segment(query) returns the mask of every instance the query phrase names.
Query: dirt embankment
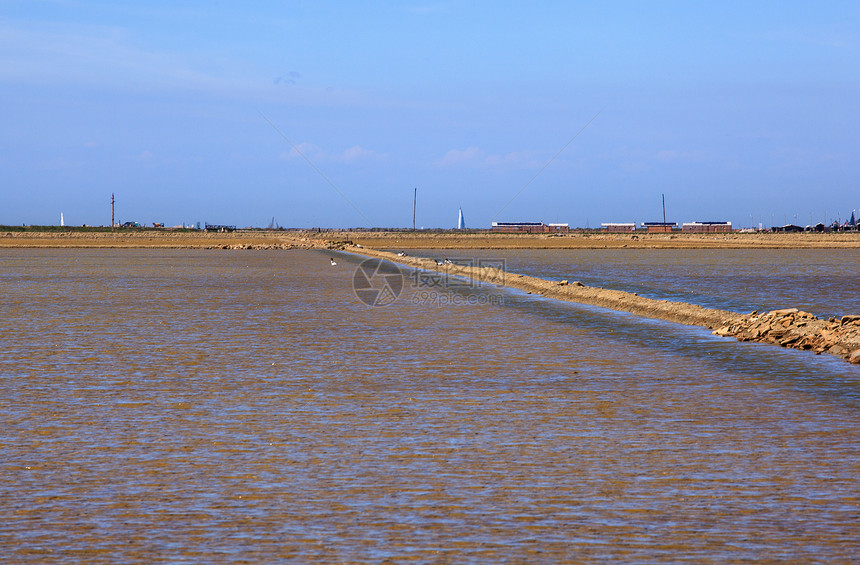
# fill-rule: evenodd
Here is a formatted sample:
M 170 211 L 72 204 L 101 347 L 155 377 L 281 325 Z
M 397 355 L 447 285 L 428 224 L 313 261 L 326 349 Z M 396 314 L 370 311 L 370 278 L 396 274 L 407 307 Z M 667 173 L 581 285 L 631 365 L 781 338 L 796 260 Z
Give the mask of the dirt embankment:
M 715 335 L 736 337 L 741 341 L 755 341 L 839 356 L 852 363 L 860 364 L 860 316 L 845 316 L 841 319 L 822 320 L 811 314 L 792 309 L 774 311 L 764 314 L 754 313 L 747 315 L 680 302 L 673 302 L 642 297 L 637 294 L 586 286 L 577 281 L 552 281 L 524 275 L 508 273 L 500 269 L 488 267 L 463 266 L 450 263 L 439 265 L 435 260 L 397 255 L 392 253 L 350 245 L 337 245 L 343 250 L 370 257 L 380 258 L 411 267 L 465 277 L 475 281 L 510 287 L 552 298 L 628 312 L 645 317 L 704 327 L 714 330 Z
M 0 232 L 0 248 L 156 248 L 199 249 L 281 249 L 318 247 L 322 245 L 320 240 L 308 238 L 304 232 L 265 232 L 259 231 L 222 233 L 216 232 L 187 232 L 164 230 L 145 230 L 135 231 L 126 230 L 114 232 L 77 232 L 73 231 L 43 232 Z
M 241 230 L 228 233 L 161 230 L 70 231 L 0 231 L 0 247 L 136 247 L 169 248 L 255 248 L 328 247 L 334 242 L 355 243 L 372 248 L 425 249 L 646 249 L 735 249 L 860 248 L 860 233 L 802 233 L 654 234 L 619 234 L 595 232 L 590 233 L 546 234 L 475 232 L 434 232 L 343 230 Z

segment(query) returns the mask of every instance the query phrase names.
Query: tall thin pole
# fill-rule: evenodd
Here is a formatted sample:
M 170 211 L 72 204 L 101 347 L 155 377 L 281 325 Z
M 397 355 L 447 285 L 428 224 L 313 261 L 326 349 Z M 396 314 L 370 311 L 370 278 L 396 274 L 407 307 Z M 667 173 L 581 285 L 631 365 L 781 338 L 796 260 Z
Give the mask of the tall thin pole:
M 417 197 L 417 186 L 414 190 L 413 211 L 413 231 L 417 230 L 416 229 L 416 219 Z
M 114 193 L 112 193 L 111 202 L 111 227 L 113 228 L 115 225 L 114 215 L 115 205 L 115 200 Z

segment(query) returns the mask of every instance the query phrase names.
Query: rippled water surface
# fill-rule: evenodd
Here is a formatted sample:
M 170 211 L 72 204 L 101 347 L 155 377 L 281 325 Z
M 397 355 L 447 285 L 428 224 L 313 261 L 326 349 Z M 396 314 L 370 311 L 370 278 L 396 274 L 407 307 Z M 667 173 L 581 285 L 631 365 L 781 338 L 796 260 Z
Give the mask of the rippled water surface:
M 860 369 L 835 358 L 718 338 L 703 330 L 492 288 L 415 286 L 407 276 L 403 292 L 393 304 L 372 308 L 359 301 L 351 290 L 358 258 L 340 254 L 333 268 L 327 255 L 312 251 L 74 250 L 2 250 L 0 256 L 0 498 L 0 555 L 9 563 L 58 562 L 486 562 L 671 561 L 676 562 L 853 561 L 860 550 Z M 613 261 L 603 255 L 575 264 L 565 252 L 508 252 L 509 267 L 533 274 L 590 280 L 569 265 L 590 265 L 597 280 L 676 293 L 690 261 L 670 254 L 648 259 L 662 274 L 649 279 L 644 266 L 613 275 Z M 857 296 L 823 279 L 809 303 L 843 313 Z M 762 292 L 740 279 L 724 281 L 722 294 L 685 286 L 683 291 L 735 302 Z M 846 273 L 841 255 L 824 272 Z M 774 275 L 772 280 L 789 289 L 794 284 Z

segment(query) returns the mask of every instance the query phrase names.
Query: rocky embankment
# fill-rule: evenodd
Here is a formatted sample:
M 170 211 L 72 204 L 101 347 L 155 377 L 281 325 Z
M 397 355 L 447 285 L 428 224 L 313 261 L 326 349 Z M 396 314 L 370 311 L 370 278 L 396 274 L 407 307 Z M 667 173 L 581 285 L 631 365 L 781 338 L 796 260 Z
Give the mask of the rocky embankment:
M 860 316 L 852 315 L 827 320 L 819 318 L 810 313 L 793 308 L 772 311 L 762 314 L 754 313 L 734 320 L 714 331 L 714 335 L 735 337 L 740 341 L 753 341 L 773 344 L 785 347 L 812 351 L 817 354 L 827 353 L 839 356 L 853 364 L 860 364 Z

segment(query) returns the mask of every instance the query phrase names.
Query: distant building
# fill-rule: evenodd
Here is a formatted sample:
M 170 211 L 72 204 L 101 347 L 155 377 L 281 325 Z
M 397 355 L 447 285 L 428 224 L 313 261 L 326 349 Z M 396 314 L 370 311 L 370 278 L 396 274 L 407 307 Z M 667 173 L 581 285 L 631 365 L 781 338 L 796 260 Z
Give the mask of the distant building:
M 218 225 L 205 223 L 205 231 L 228 232 L 232 232 L 236 230 L 236 225 Z
M 615 233 L 634 232 L 636 228 L 635 222 L 633 223 L 602 223 L 601 226 L 602 229 L 608 232 Z
M 542 222 L 492 222 L 492 231 L 511 233 L 565 233 L 569 232 L 569 224 L 565 223 L 557 223 L 545 224 Z
M 648 233 L 671 233 L 675 229 L 677 229 L 677 222 L 643 222 L 642 227 L 646 229 Z
M 790 233 L 795 232 L 802 232 L 805 230 L 800 226 L 791 224 L 787 224 L 783 226 L 772 226 L 772 232 L 788 232 Z
M 732 232 L 732 226 L 731 222 L 721 222 L 708 221 L 704 222 L 698 222 L 682 223 L 682 232 L 699 233 L 725 233 Z

